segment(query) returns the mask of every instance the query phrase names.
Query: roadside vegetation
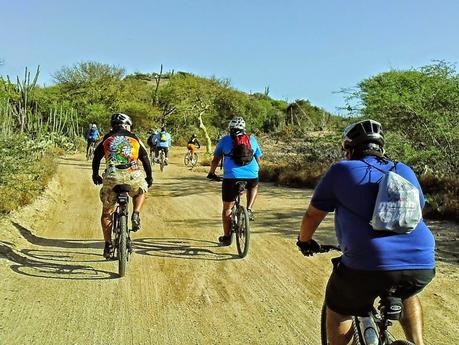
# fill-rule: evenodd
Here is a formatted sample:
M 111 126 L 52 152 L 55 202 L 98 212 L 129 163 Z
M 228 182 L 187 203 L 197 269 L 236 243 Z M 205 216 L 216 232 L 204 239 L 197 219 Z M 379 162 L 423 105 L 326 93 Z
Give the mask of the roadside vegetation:
M 46 185 L 48 166 L 51 175 L 54 168 L 49 160 L 19 152 L 24 143 L 29 143 L 29 154 L 37 144 L 37 156 L 51 157 L 48 150 L 75 150 L 81 143 L 88 124 L 95 123 L 105 132 L 109 130 L 109 117 L 114 112 L 125 112 L 134 119 L 135 130 L 145 142 L 149 131 L 165 125 L 172 134 L 176 145 L 185 144 L 191 133 L 196 133 L 210 155 L 214 143 L 227 131 L 227 123 L 235 115 L 244 116 L 248 124 L 248 131 L 259 137 L 265 156 L 260 178 L 264 180 L 292 186 L 313 187 L 327 168 L 342 157 L 340 142 L 341 132 L 346 125 L 361 118 L 371 118 L 381 122 L 386 131 L 387 153 L 392 159 L 403 161 L 412 166 L 420 178 L 428 201 L 427 216 L 459 220 L 459 182 L 457 178 L 459 157 L 456 151 L 459 146 L 459 77 L 453 65 L 441 61 L 418 69 L 385 72 L 362 81 L 356 87 L 342 91 L 346 104 L 344 110 L 347 116 L 337 116 L 313 105 L 304 99 L 288 102 L 271 98 L 268 85 L 261 91 L 248 94 L 234 89 L 229 80 L 196 76 L 190 73 L 171 71 L 164 72 L 162 66 L 158 72 L 127 74 L 122 67 L 93 62 L 83 62 L 62 68 L 54 73 L 55 84 L 48 87 L 38 86 L 39 70 L 31 77 L 27 69 L 24 77 L 13 81 L 5 77 L 0 80 L 0 115 L 1 133 L 0 148 L 4 154 L 17 159 L 18 164 L 2 163 L 1 188 L 12 188 L 15 174 L 25 181 L 35 181 L 32 187 L 23 181 L 24 189 L 31 190 L 18 204 L 26 203 Z M 21 155 L 30 160 L 27 168 L 28 178 L 17 167 L 27 165 Z M 41 169 L 33 170 L 32 164 L 44 164 Z M 8 206 L 0 212 L 5 212 L 18 206 Z M 7 146 L 14 141 L 16 146 Z

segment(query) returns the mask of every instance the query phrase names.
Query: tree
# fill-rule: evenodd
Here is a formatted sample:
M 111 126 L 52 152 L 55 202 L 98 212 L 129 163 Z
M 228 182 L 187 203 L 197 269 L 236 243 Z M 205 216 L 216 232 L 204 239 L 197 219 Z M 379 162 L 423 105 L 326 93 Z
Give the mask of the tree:
M 353 108 L 351 102 L 360 104 L 359 111 L 365 117 L 381 121 L 392 140 L 388 140 L 390 149 L 399 156 L 404 156 L 420 170 L 434 161 L 436 168 L 445 171 L 458 171 L 459 161 L 457 150 L 459 143 L 459 77 L 455 70 L 454 66 L 443 61 L 417 69 L 402 71 L 395 70 L 379 74 L 360 82 L 357 87 L 347 98 L 349 107 Z

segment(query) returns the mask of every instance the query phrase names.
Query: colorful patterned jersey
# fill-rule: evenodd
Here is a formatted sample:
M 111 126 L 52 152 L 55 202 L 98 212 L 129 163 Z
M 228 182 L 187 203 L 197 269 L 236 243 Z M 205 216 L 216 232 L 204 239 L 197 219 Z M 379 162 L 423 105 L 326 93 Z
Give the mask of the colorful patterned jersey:
M 101 157 L 105 157 L 107 169 L 116 167 L 117 168 L 133 170 L 139 170 L 139 160 L 141 161 L 145 170 L 147 177 L 151 177 L 152 175 L 148 154 L 144 146 L 136 136 L 127 130 L 120 128 L 115 131 L 111 131 L 105 136 L 100 144 L 96 148 L 92 166 L 93 170 L 93 174 L 98 174 Z

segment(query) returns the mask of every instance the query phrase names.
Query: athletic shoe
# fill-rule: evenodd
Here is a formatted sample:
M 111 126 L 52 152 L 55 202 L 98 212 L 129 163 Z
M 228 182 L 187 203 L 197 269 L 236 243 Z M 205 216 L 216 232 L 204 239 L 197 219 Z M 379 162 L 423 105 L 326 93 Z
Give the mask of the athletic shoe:
M 218 238 L 220 247 L 221 246 L 230 246 L 232 242 L 232 236 L 230 235 L 228 236 L 221 236 Z
M 255 219 L 253 213 L 254 212 L 250 209 L 247 209 L 248 215 L 250 221 L 254 221 Z
M 132 227 L 132 231 L 136 232 L 136 231 L 140 230 L 141 226 L 140 217 L 139 212 L 134 211 L 131 218 Z
M 105 244 L 103 254 L 104 258 L 108 259 L 107 260 L 111 259 L 114 253 L 114 248 L 111 242 L 105 242 Z

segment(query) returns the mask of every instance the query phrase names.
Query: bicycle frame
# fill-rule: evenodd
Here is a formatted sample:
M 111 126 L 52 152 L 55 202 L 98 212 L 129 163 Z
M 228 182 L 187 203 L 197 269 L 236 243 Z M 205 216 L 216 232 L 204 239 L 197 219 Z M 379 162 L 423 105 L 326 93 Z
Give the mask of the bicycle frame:
M 392 320 L 398 320 L 402 311 L 402 306 L 401 299 L 393 298 L 391 300 L 391 294 L 396 290 L 393 288 L 380 297 L 379 305 L 377 309 L 373 308 L 372 312 L 367 316 L 352 316 L 353 325 L 352 326 L 354 334 L 354 340 L 353 344 L 366 345 L 390 345 L 396 340 L 387 329 L 392 325 Z M 326 329 L 326 303 L 324 302 L 322 310 L 321 323 L 321 331 L 322 345 L 328 344 Z M 335 250 L 340 251 L 339 247 L 328 245 L 321 245 L 321 253 L 327 252 L 331 250 Z M 405 341 L 406 345 L 411 343 Z

